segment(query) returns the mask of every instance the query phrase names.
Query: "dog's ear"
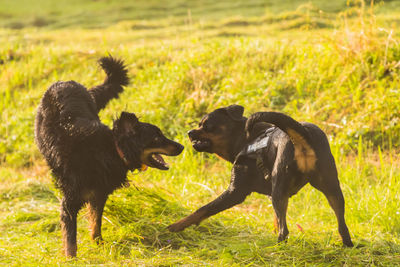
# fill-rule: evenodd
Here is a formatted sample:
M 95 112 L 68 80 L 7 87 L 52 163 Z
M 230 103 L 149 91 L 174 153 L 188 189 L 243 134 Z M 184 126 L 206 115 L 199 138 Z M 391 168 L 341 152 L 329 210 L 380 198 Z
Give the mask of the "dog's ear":
M 139 121 L 135 114 L 133 113 L 126 112 L 122 112 L 120 117 L 114 122 L 114 128 L 116 128 L 119 133 L 123 134 L 134 133 L 136 132 L 139 125 Z
M 223 109 L 227 110 L 226 111 L 229 117 L 236 121 L 239 121 L 243 119 L 244 106 L 237 105 L 233 104 L 235 105 L 231 105 Z

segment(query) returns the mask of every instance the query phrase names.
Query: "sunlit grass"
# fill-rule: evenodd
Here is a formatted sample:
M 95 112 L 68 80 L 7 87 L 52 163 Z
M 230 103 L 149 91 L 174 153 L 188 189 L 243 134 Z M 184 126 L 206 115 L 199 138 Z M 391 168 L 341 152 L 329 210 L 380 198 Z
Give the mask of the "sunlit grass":
M 400 112 L 399 69 L 400 49 L 394 25 L 398 23 L 392 15 L 376 16 L 367 9 L 357 8 L 338 14 L 320 11 L 313 5 L 305 5 L 293 11 L 259 16 L 231 16 L 213 20 L 185 19 L 178 23 L 172 18 L 118 22 L 102 29 L 80 29 L 75 27 L 56 29 L 25 28 L 20 30 L 0 29 L 0 37 L 8 40 L 0 43 L 0 261 L 4 265 L 56 265 L 60 264 L 85 265 L 216 265 L 400 265 L 400 201 L 399 116 Z M 78 259 L 68 260 L 62 255 L 58 208 L 60 195 L 51 182 L 51 176 L 33 141 L 33 124 L 36 107 L 46 88 L 55 81 L 73 79 L 89 87 L 101 82 L 104 76 L 95 61 L 108 52 L 126 61 L 132 81 L 118 100 L 114 100 L 99 116 L 108 126 L 121 110 L 134 111 L 142 120 L 156 124 L 170 137 L 182 142 L 186 147 L 182 155 L 168 159 L 173 168 L 166 172 L 154 170 L 128 176 L 132 186 L 116 191 L 107 202 L 103 222 L 104 244 L 97 246 L 90 240 L 85 208 L 80 213 L 78 229 Z M 315 123 L 327 132 L 338 167 L 341 184 L 346 201 L 346 219 L 356 248 L 342 248 L 334 215 L 323 195 L 308 185 L 290 200 L 288 215 L 289 241 L 277 245 L 273 225 L 273 210 L 270 202 L 264 195 L 252 194 L 244 203 L 177 234 L 166 231 L 168 225 L 212 200 L 225 190 L 230 180 L 230 165 L 212 156 L 193 152 L 185 133 L 209 110 L 233 103 L 245 105 L 245 115 L 262 110 L 283 111 L 297 119 Z
M 166 226 L 216 197 L 226 188 L 229 178 L 229 165 L 220 162 L 212 163 L 188 150 L 180 157 L 171 161 L 173 168 L 167 172 L 152 170 L 129 177 L 132 186 L 116 191 L 108 200 L 103 222 L 104 244 L 97 246 L 89 238 L 86 210 L 82 210 L 79 219 L 79 258 L 70 263 L 84 264 L 115 263 L 156 265 L 183 264 L 265 264 L 340 264 L 357 265 L 361 261 L 367 264 L 394 264 L 399 261 L 399 225 L 398 206 L 399 196 L 396 192 L 400 185 L 399 158 L 393 158 L 395 163 L 380 163 L 365 156 L 357 158 L 363 161 L 359 167 L 354 166 L 354 158 L 340 156 L 338 167 L 343 191 L 346 198 L 346 217 L 354 242 L 359 248 L 348 249 L 342 247 L 333 213 L 322 194 L 308 185 L 290 200 L 288 215 L 290 235 L 287 243 L 277 245 L 274 231 L 271 202 L 263 195 L 253 194 L 243 204 L 204 221 L 200 226 L 192 227 L 181 233 L 171 233 L 166 230 Z M 66 261 L 61 254 L 60 229 L 58 222 L 58 193 L 51 184 L 49 175 L 40 168 L 27 171 L 3 168 L 1 173 L 4 178 L 0 191 L 2 199 L 1 210 L 2 220 L 0 228 L 5 231 L 0 240 L 3 253 L 3 262 L 47 264 Z

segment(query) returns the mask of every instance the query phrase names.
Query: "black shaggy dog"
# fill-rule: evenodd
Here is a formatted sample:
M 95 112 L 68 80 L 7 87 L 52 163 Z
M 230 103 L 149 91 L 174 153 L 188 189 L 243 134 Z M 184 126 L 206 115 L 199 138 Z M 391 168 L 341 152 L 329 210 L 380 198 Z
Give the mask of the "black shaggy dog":
M 89 90 L 75 81 L 57 82 L 50 86 L 44 95 L 38 108 L 35 125 L 35 133 L 36 141 L 40 151 L 44 156 L 55 177 L 56 183 L 63 193 L 61 204 L 61 223 L 64 249 L 67 256 L 76 256 L 77 244 L 76 240 L 77 228 L 77 214 L 84 204 L 88 203 L 90 218 L 91 237 L 95 240 L 101 240 L 101 224 L 103 209 L 109 194 L 126 183 L 126 175 L 129 170 L 140 169 L 147 166 L 167 171 L 168 167 L 160 154 L 175 156 L 180 154 L 183 149 L 182 145 L 166 138 L 158 128 L 151 124 L 139 122 L 138 118 L 132 113 L 122 112 L 118 119 L 114 121 L 113 129 L 110 129 L 99 120 L 98 113 L 111 99 L 116 98 L 128 82 L 127 70 L 122 61 L 109 57 L 100 58 L 100 64 L 107 75 L 104 83 Z

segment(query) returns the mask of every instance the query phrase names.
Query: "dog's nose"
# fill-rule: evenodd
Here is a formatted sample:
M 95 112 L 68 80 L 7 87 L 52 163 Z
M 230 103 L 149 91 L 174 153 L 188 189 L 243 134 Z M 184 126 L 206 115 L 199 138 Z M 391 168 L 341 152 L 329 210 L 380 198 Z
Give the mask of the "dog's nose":
M 187 133 L 189 137 L 189 138 L 193 138 L 194 132 L 196 131 L 193 130 L 188 131 Z
M 183 145 L 179 144 L 178 148 L 177 146 L 178 154 L 179 154 L 183 151 L 184 147 Z

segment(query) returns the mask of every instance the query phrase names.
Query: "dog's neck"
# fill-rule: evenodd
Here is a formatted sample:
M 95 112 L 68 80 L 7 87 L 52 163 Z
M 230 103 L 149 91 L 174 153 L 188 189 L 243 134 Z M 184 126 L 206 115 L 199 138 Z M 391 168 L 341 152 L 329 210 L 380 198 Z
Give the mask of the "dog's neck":
M 129 169 L 130 164 L 129 163 L 129 162 L 125 156 L 123 152 L 119 147 L 116 141 L 115 142 L 115 147 L 117 152 L 119 156 L 122 160 L 127 168 Z
M 234 162 L 237 156 L 242 150 L 246 144 L 246 135 L 244 134 L 242 135 L 240 135 L 236 140 L 236 141 L 231 148 L 231 150 L 228 155 L 229 155 L 227 159 L 226 160 L 232 163 Z
M 245 127 L 247 119 L 246 119 L 240 126 L 236 131 L 238 132 L 238 136 L 229 144 L 229 148 L 227 155 L 219 155 L 219 156 L 228 161 L 232 163 L 234 163 L 235 160 L 237 156 L 244 148 L 247 144 L 248 144 L 249 140 L 246 135 Z M 254 126 L 252 133 L 256 135 L 257 136 L 269 128 L 273 126 L 272 125 L 267 123 L 259 123 Z
M 118 154 L 121 159 L 124 163 L 126 167 L 129 171 L 134 171 L 136 169 L 142 172 L 147 170 L 148 166 L 142 163 L 140 168 L 130 167 L 132 166 L 130 162 L 125 156 L 123 152 L 118 145 L 117 141 L 114 141 L 115 147 Z
M 238 135 L 229 145 L 229 149 L 227 155 L 219 155 L 223 158 L 228 161 L 232 163 L 234 162 L 237 156 L 242 150 L 246 144 L 246 139 L 247 141 L 245 129 L 246 120 L 238 127 L 237 131 Z

